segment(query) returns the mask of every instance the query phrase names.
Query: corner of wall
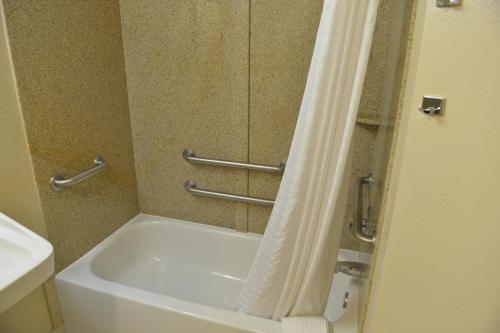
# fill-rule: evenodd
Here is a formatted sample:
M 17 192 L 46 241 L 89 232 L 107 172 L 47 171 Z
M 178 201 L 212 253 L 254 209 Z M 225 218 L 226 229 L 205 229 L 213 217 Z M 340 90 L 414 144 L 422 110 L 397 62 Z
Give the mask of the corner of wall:
M 371 333 L 379 295 L 378 288 L 383 270 L 387 240 L 389 236 L 391 220 L 394 207 L 402 157 L 405 138 L 409 120 L 410 111 L 416 106 L 412 105 L 418 60 L 419 60 L 420 47 L 423 28 L 423 23 L 425 15 L 426 1 L 422 1 L 416 0 L 412 10 L 411 21 L 408 33 L 410 37 L 407 48 L 407 56 L 405 73 L 403 78 L 404 84 L 400 98 L 398 128 L 396 137 L 392 148 L 390 165 L 388 171 L 388 177 L 387 181 L 391 186 L 386 186 L 387 190 L 385 203 L 383 203 L 384 208 L 381 212 L 380 231 L 380 235 L 376 249 L 373 257 L 371 279 L 368 292 L 368 297 L 363 320 L 361 327 L 361 332 L 367 333 Z
M 14 75 L 3 7 L 0 1 L 0 107 L 2 111 L 0 115 L 0 149 L 3 159 L 0 165 L 0 181 L 3 190 L 0 191 L 0 211 L 10 216 L 35 232 L 46 238 L 47 232 L 41 208 L 41 204 L 35 179 L 21 111 L 18 96 L 16 80 Z M 5 312 L 0 315 L 0 331 L 25 333 L 40 332 L 48 332 L 54 327 L 52 323 L 61 322 L 57 304 L 53 302 L 53 309 L 48 306 L 48 296 L 53 299 L 57 297 L 54 291 L 47 290 L 44 286 L 40 286 L 22 300 Z M 26 313 L 30 313 L 30 321 L 25 320 Z

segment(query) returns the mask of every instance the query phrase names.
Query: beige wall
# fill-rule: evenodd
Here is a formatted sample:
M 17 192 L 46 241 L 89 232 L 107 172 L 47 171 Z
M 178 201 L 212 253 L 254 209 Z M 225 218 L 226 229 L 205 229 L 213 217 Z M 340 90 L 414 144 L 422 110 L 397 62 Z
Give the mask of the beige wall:
M 31 293 L 0 315 L 0 332 L 5 333 L 47 333 L 52 332 L 53 327 L 43 287 L 38 287 Z
M 43 219 L 40 201 L 33 173 L 31 158 L 27 143 L 22 116 L 16 89 L 16 84 L 10 57 L 10 53 L 3 15 L 3 8 L 0 3 L 1 16 L 0 33 L 0 62 L 1 105 L 0 120 L 0 150 L 2 157 L 0 176 L 0 210 L 46 238 L 47 233 Z
M 496 1 L 467 0 L 462 7 L 455 9 L 438 9 L 433 1 L 420 1 L 417 19 L 417 29 L 402 130 L 394 174 L 395 184 L 392 189 L 377 262 L 375 280 L 365 331 L 369 333 L 465 332 L 494 333 L 500 331 L 500 271 L 497 263 L 500 256 L 500 229 L 498 225 L 500 189 L 500 132 L 498 127 L 500 123 L 498 91 L 500 84 L 500 3 Z M 427 117 L 415 109 L 424 94 L 434 94 L 448 97 L 447 111 L 443 118 Z
M 248 142 L 248 67 L 249 2 L 228 0 L 216 1 L 148 1 L 120 0 L 129 97 L 140 206 L 142 212 L 238 229 L 246 228 L 247 205 L 192 196 L 184 190 L 184 182 L 190 178 L 203 187 L 234 193 L 247 193 L 247 172 L 243 171 L 191 165 L 183 160 L 182 153 L 186 147 L 201 155 L 238 160 L 247 160 Z
M 35 181 L 23 125 L 23 121 L 17 95 L 15 80 L 8 47 L 7 38 L 4 22 L 3 7 L 0 2 L 0 150 L 2 158 L 0 165 L 0 211 L 10 216 L 27 227 L 46 238 L 46 231 Z M 43 287 L 39 287 L 23 300 L 5 312 L 0 314 L 0 332 L 13 333 L 30 333 L 35 332 L 46 333 L 53 329 Z
M 149 213 L 254 232 L 264 232 L 270 209 L 191 196 L 183 188 L 184 181 L 191 178 L 201 186 L 211 189 L 271 198 L 275 196 L 280 177 L 242 171 L 190 165 L 183 160 L 181 154 L 184 148 L 190 148 L 201 155 L 237 160 L 276 164 L 286 159 L 298 112 L 314 43 L 322 1 L 251 1 L 204 1 L 192 2 L 166 1 L 138 1 L 120 0 L 131 116 L 141 212 Z
M 352 172 L 349 207 L 351 211 L 351 216 L 347 215 L 347 223 L 355 216 L 356 198 L 356 182 L 362 177 L 370 173 L 375 180 L 375 184 L 372 196 L 372 223 L 371 230 L 375 229 L 375 235 L 380 234 L 383 222 L 383 216 L 391 183 L 390 173 L 393 163 L 395 148 L 397 144 L 396 137 L 400 127 L 402 106 L 404 100 L 407 74 L 412 42 L 416 1 L 381 0 L 380 4 L 373 45 L 361 105 L 361 112 L 358 118 L 357 135 L 367 140 L 355 139 L 353 154 L 355 158 L 353 162 L 354 167 Z M 371 276 L 358 283 L 358 327 L 362 327 L 364 320 L 370 288 Z M 361 249 L 363 260 L 370 260 L 363 252 L 373 253 L 375 246 L 362 244 L 353 240 L 348 228 L 344 228 L 343 247 L 355 249 Z M 370 121 L 375 121 L 376 126 L 370 125 Z M 358 144 L 365 141 L 365 145 Z
M 132 217 L 138 213 L 138 206 L 129 119 L 118 1 L 52 1 L 4 0 L 8 31 L 24 120 L 49 241 L 55 246 L 56 269 L 60 270 L 75 260 Z M 110 165 L 102 174 L 69 189 L 56 194 L 49 189 L 48 180 L 55 174 L 70 176 L 91 166 L 96 155 L 101 155 Z

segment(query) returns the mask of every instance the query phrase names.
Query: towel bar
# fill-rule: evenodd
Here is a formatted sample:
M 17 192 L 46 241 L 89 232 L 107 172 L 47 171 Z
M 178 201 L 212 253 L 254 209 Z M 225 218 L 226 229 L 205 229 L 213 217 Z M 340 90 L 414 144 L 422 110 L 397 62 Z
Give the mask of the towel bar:
M 197 187 L 196 183 L 191 180 L 187 180 L 184 185 L 187 191 L 194 195 L 201 196 L 209 197 L 233 201 L 258 205 L 272 207 L 274 204 L 274 200 L 260 198 L 240 195 L 230 194 L 231 193 L 220 192 L 203 189 Z
M 223 167 L 234 168 L 274 173 L 283 174 L 286 164 L 285 162 L 281 162 L 279 166 L 275 166 L 242 162 L 215 159 L 211 158 L 197 157 L 193 151 L 189 149 L 185 149 L 183 152 L 183 156 L 185 160 L 191 163 L 196 164 L 203 164 Z

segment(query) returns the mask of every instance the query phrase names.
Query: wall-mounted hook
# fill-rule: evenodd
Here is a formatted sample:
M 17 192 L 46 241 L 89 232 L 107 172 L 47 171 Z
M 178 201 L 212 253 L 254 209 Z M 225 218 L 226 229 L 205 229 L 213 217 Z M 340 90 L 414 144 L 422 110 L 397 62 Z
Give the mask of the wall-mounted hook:
M 446 99 L 443 97 L 428 96 L 424 96 L 423 99 L 422 104 L 423 105 L 419 106 L 419 110 L 425 114 L 433 116 L 439 116 L 444 114 L 445 109 L 445 105 Z

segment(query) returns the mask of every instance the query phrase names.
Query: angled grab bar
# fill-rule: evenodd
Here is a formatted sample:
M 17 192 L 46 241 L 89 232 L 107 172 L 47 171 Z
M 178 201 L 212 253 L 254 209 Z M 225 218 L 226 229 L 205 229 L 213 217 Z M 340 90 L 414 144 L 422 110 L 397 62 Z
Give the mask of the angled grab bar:
M 211 158 L 199 157 L 190 149 L 185 149 L 183 152 L 183 156 L 185 160 L 191 163 L 196 164 L 203 164 L 224 167 L 242 169 L 258 171 L 281 174 L 283 173 L 286 166 L 285 162 L 281 162 L 279 166 L 275 166 L 242 162 L 215 159 Z
M 89 178 L 101 172 L 106 166 L 106 162 L 102 158 L 98 157 L 94 161 L 94 166 L 91 168 L 73 177 L 66 179 L 64 176 L 58 175 L 51 177 L 50 182 L 50 188 L 55 192 L 60 192 L 64 187 L 69 187 Z
M 202 196 L 233 201 L 258 205 L 272 207 L 274 204 L 274 200 L 260 198 L 233 194 L 222 192 L 213 191 L 205 189 L 198 188 L 197 184 L 191 180 L 187 180 L 184 185 L 185 189 L 193 195 Z

